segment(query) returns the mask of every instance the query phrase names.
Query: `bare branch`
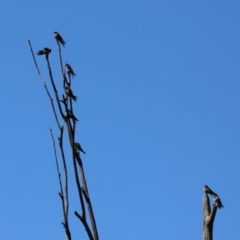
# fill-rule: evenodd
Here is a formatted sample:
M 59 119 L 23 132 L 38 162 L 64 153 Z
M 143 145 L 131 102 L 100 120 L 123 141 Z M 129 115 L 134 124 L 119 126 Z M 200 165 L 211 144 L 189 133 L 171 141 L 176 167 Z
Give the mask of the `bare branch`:
M 41 74 L 36 61 L 35 56 L 33 52 L 33 51 L 30 40 L 28 40 L 28 41 L 30 48 L 33 58 L 35 65 L 39 75 L 40 79 L 42 82 L 49 98 L 51 103 L 51 104 L 54 114 L 57 124 L 60 130 L 61 126 L 58 119 L 55 108 L 53 101 L 53 99 L 50 94 L 48 90 L 47 86 L 44 79 L 43 78 Z
M 77 187 L 78 195 L 79 193 L 79 198 L 82 209 L 82 213 L 84 220 L 86 217 L 85 206 L 82 193 L 81 188 L 81 184 L 79 178 L 78 172 L 77 169 L 77 165 L 75 159 L 74 140 L 72 144 L 71 143 L 72 149 L 72 155 L 74 170 L 75 179 Z
M 213 240 L 213 228 L 214 220 L 216 215 L 217 209 L 217 205 L 215 202 L 213 205 L 212 210 L 210 206 L 210 202 L 207 192 L 203 197 L 203 240 Z
M 67 236 L 69 240 L 71 240 L 71 235 L 68 223 L 68 216 L 65 210 L 66 209 L 65 204 L 64 198 L 63 195 L 64 195 L 63 190 L 61 178 L 61 174 L 60 173 L 58 161 L 56 151 L 54 136 L 53 135 L 52 130 L 53 129 L 49 128 L 51 135 L 53 143 L 54 152 L 56 164 L 58 175 L 60 187 L 60 193 L 59 193 L 62 203 L 63 212 L 64 218 L 64 223 L 63 223 L 65 230 L 66 236 Z M 67 192 L 67 195 L 65 197 L 69 194 Z
M 86 219 L 79 215 L 77 211 L 74 212 L 74 214 L 78 217 L 76 218 L 80 218 L 79 219 L 82 223 L 83 224 L 88 235 L 90 240 L 95 240 L 92 235 L 91 231 L 86 221 Z
M 82 161 L 80 157 L 80 154 L 75 153 L 76 158 L 79 165 L 80 170 L 82 179 L 83 188 L 81 189 L 86 201 L 89 214 L 89 216 L 91 223 L 93 231 L 94 239 L 97 240 L 98 240 L 98 233 L 96 225 L 96 223 L 95 219 L 91 202 L 89 195 L 89 194 L 85 177 Z
M 63 131 L 64 127 L 62 126 L 60 133 L 60 137 L 58 138 L 59 140 L 59 144 L 61 152 L 63 164 L 64 169 L 65 183 L 65 194 L 64 192 L 65 200 L 65 213 L 67 220 L 68 218 L 69 203 L 68 194 L 68 176 L 67 167 L 66 163 L 65 156 L 63 148 Z
M 58 49 L 59 55 L 60 60 L 61 72 L 63 79 L 64 82 L 64 73 L 62 59 L 62 55 L 61 51 L 60 42 L 58 41 L 56 41 L 58 45 Z
M 61 106 L 60 101 L 58 95 L 58 94 L 53 78 L 51 69 L 49 59 L 49 55 L 46 55 L 46 58 L 48 69 L 51 82 L 53 88 L 55 93 L 55 97 L 57 102 L 60 113 L 62 117 L 63 119 L 64 117 L 64 116 Z

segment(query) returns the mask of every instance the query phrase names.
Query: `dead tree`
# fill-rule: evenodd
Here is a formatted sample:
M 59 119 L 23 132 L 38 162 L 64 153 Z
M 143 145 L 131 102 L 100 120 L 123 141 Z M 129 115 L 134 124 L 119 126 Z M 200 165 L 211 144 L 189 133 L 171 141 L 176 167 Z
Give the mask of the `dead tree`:
M 69 217 L 69 211 L 68 174 L 68 165 L 71 163 L 65 159 L 72 158 L 72 162 L 74 169 L 74 176 L 76 184 L 76 189 L 78 193 L 78 196 L 81 209 L 81 213 L 74 211 L 75 216 L 78 218 L 84 227 L 90 240 L 98 240 L 98 232 L 90 197 L 81 157 L 81 152 L 85 153 L 75 135 L 76 123 L 78 120 L 74 113 L 74 109 L 72 100 L 76 101 L 77 97 L 73 94 L 72 87 L 72 78 L 76 75 L 71 67 L 67 62 L 64 70 L 63 65 L 61 47 L 65 45 L 65 42 L 58 32 L 54 32 L 54 35 L 58 48 L 60 64 L 60 68 L 63 85 L 62 93 L 63 91 L 61 98 L 56 87 L 49 59 L 51 48 L 45 47 L 36 54 L 45 56 L 49 76 L 51 84 L 53 90 L 54 98 L 52 97 L 45 81 L 42 76 L 38 67 L 34 53 L 30 41 L 28 41 L 35 65 L 39 76 L 47 93 L 59 131 L 58 143 L 61 155 L 64 179 L 62 182 L 62 177 L 56 152 L 57 152 L 55 141 L 52 129 L 50 127 L 50 132 L 52 139 L 58 177 L 60 188 L 59 196 L 61 200 L 63 215 L 63 219 L 62 223 L 65 230 L 65 235 L 67 240 L 71 240 L 72 238 L 68 219 Z M 71 152 L 71 156 L 65 156 L 63 143 L 64 133 L 64 124 L 67 131 L 68 139 L 70 144 Z M 86 220 L 90 218 L 90 223 Z M 59 115 L 62 120 L 59 119 Z
M 224 207 L 222 204 L 220 199 L 218 195 L 214 192 L 206 185 L 204 185 L 203 189 L 205 193 L 205 194 L 203 197 L 203 240 L 213 240 L 213 225 L 217 210 L 217 208 L 221 209 L 220 208 Z M 209 194 L 213 197 L 214 201 L 214 203 L 211 210 L 210 201 L 208 194 Z

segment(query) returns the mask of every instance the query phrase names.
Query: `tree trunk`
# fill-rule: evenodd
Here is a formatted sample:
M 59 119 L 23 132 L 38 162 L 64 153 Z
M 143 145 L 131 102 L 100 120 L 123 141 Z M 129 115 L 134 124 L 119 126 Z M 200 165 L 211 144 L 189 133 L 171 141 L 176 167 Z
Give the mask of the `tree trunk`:
M 217 206 L 215 205 L 213 205 L 212 210 L 210 206 L 210 201 L 208 196 L 206 193 L 203 197 L 203 240 L 213 240 L 213 226 L 214 220 L 217 210 Z

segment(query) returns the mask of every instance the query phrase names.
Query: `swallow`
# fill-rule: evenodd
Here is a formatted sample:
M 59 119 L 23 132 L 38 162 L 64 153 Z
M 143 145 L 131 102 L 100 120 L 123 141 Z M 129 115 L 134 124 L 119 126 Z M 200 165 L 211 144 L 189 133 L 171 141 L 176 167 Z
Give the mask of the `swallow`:
M 74 76 L 72 75 L 76 76 L 76 75 L 73 70 L 69 64 L 65 64 L 66 70 L 69 76 L 71 75 Z
M 64 89 L 67 96 L 71 98 L 75 101 L 77 101 L 77 97 L 74 95 L 72 91 L 69 87 L 65 86 Z
M 47 47 L 46 46 L 43 50 L 39 50 L 37 54 L 40 55 L 46 55 L 50 54 L 51 50 L 51 48 Z
M 203 189 L 206 194 L 208 194 L 213 195 L 211 196 L 218 195 L 212 191 L 206 184 L 205 186 L 204 184 Z
M 60 42 L 64 47 L 66 43 L 58 32 L 55 31 L 54 34 L 54 38 L 58 41 L 56 42 Z
M 67 117 L 73 119 L 74 121 L 78 121 L 78 120 L 74 115 L 71 110 L 67 109 L 66 114 Z
M 74 148 L 77 153 L 80 151 L 84 153 L 85 154 L 87 153 L 82 149 L 81 145 L 77 142 L 74 143 Z
M 214 200 L 214 201 L 216 205 L 219 209 L 221 208 L 225 208 L 224 207 L 222 203 L 221 200 L 217 194 L 216 194 L 213 196 Z

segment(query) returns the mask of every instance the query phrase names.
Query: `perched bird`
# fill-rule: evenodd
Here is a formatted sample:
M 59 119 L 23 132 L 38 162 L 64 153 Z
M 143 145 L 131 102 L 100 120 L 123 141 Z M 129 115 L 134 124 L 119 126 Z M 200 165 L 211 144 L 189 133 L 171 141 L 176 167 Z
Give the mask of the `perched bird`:
M 64 87 L 66 95 L 70 97 L 75 101 L 77 101 L 77 97 L 74 95 L 72 91 L 69 87 L 66 86 Z
M 215 203 L 220 210 L 220 208 L 224 208 L 224 207 L 218 195 L 216 194 L 213 196 L 214 200 Z
M 67 117 L 73 119 L 74 121 L 78 121 L 78 120 L 74 115 L 71 110 L 67 109 L 66 113 Z
M 80 151 L 84 153 L 85 154 L 87 153 L 82 149 L 81 145 L 77 142 L 74 143 L 74 148 L 77 153 Z
M 51 50 L 51 48 L 47 47 L 46 46 L 43 50 L 39 50 L 37 54 L 40 55 L 46 55 L 50 54 Z
M 69 64 L 65 64 L 66 70 L 69 76 L 71 75 L 74 76 L 72 75 L 76 76 L 76 75 L 73 70 Z
M 204 184 L 203 189 L 206 194 L 209 194 L 213 196 L 218 194 L 215 194 L 206 184 L 205 186 Z
M 65 42 L 59 33 L 55 31 L 54 34 L 55 39 L 59 42 L 60 42 L 64 47 L 66 43 Z
M 217 204 L 218 208 L 220 208 L 224 207 L 223 204 L 222 204 L 220 199 L 218 195 L 214 192 L 206 185 L 205 186 L 204 184 L 203 189 L 206 194 L 208 194 L 212 195 L 214 200 L 215 204 Z

